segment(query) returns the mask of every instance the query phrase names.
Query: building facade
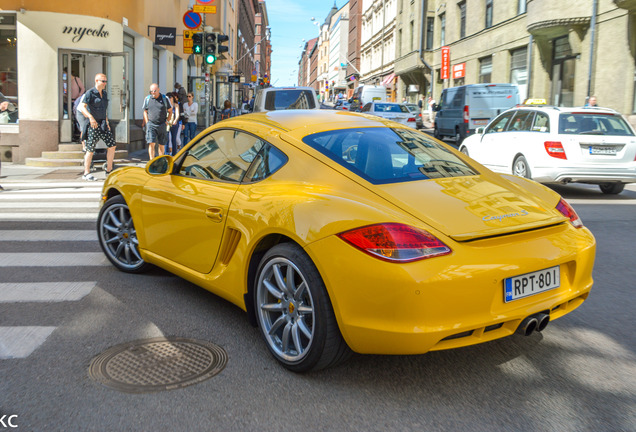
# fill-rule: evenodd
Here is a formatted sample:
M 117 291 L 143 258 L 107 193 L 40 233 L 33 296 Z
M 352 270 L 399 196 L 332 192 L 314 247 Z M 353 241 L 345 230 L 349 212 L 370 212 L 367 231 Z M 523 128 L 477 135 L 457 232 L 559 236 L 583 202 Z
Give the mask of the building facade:
M 361 75 L 360 80 L 361 84 L 382 85 L 387 88 L 388 100 L 396 101 L 397 78 L 394 72 L 395 54 L 395 38 L 397 3 L 403 0 L 362 0 L 361 34 L 361 60 L 360 69 Z

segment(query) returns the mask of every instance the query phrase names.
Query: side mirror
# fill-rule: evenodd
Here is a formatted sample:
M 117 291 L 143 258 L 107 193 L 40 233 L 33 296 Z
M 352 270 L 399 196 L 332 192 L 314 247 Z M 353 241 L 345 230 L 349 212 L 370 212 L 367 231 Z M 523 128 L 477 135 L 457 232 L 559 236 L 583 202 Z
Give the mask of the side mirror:
M 149 161 L 145 168 L 146 172 L 151 175 L 163 175 L 171 173 L 173 168 L 174 163 L 174 159 L 169 155 L 163 155 L 152 159 L 154 160 Z
M 434 104 L 433 107 L 433 111 L 437 112 L 441 111 L 442 107 L 442 106 L 438 104 Z
M 476 134 L 481 135 L 484 133 L 485 128 L 483 127 L 478 127 L 476 130 Z

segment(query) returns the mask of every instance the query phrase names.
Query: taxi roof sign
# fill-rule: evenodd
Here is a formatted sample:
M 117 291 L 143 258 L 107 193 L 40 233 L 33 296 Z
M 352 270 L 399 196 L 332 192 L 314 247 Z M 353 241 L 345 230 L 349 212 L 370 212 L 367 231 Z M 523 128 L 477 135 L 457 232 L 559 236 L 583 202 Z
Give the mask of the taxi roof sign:
M 526 105 L 546 105 L 547 103 L 548 102 L 544 99 L 536 98 L 528 98 L 530 99 L 526 99 L 523 104 Z

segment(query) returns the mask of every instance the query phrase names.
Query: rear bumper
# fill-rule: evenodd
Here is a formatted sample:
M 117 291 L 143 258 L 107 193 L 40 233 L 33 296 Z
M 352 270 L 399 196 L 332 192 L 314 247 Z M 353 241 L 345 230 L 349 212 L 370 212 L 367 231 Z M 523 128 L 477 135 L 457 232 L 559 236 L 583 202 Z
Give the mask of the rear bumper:
M 594 183 L 616 182 L 631 183 L 636 183 L 636 162 L 629 167 L 619 168 L 614 166 L 600 167 L 586 167 L 576 168 L 578 167 L 541 168 L 535 167 L 532 172 L 532 176 L 535 181 L 546 183 L 566 183 L 571 182 Z

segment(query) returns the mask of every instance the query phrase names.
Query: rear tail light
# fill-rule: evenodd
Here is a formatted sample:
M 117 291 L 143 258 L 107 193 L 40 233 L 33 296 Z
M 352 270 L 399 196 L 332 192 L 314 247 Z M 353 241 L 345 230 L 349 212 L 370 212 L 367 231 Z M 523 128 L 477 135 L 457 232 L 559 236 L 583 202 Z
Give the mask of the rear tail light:
M 575 228 L 582 228 L 583 224 L 581 220 L 575 210 L 562 198 L 556 207 L 565 217 L 569 218 L 570 221 Z
M 567 160 L 567 155 L 566 157 L 565 151 L 561 142 L 555 141 L 545 141 L 544 145 L 547 152 L 550 156 L 555 158 Z
M 410 117 L 412 118 L 408 118 L 407 121 L 408 122 L 414 122 L 416 121 L 415 117 Z
M 404 263 L 450 254 L 452 250 L 437 238 L 426 231 L 407 225 L 395 223 L 384 223 L 358 228 L 338 234 L 341 239 L 364 252 L 376 258 L 386 261 Z
M 463 111 L 463 117 L 464 123 L 468 123 L 469 121 L 469 109 L 468 105 L 465 105 Z

